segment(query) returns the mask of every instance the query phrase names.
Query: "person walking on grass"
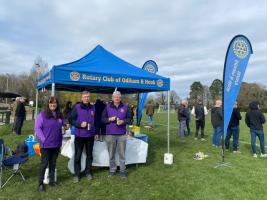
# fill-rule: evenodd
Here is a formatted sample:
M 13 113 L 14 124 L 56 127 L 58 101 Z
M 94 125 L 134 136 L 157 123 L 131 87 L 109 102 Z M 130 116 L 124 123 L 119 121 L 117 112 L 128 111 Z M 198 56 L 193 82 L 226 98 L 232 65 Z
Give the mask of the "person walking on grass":
M 132 115 L 129 110 L 128 106 L 121 101 L 121 94 L 119 91 L 115 91 L 112 96 L 112 102 L 107 105 L 102 114 L 102 122 L 106 124 L 106 135 L 105 140 L 107 145 L 109 156 L 109 177 L 115 176 L 117 168 L 117 165 L 115 161 L 115 157 L 116 149 L 118 149 L 119 156 L 120 170 L 120 178 L 127 178 L 125 160 L 126 142 L 127 138 L 126 131 L 126 125 L 131 123 L 131 119 Z
M 187 135 L 189 136 L 191 134 L 190 125 L 191 120 L 190 111 L 189 107 L 187 106 L 186 110 L 187 114 L 186 121 Z
M 232 113 L 230 121 L 228 126 L 227 133 L 225 140 L 225 147 L 226 151 L 229 151 L 230 141 L 231 136 L 233 135 L 233 153 L 240 153 L 237 148 L 238 148 L 239 133 L 240 131 L 239 126 L 239 122 L 242 118 L 240 112 L 238 108 L 238 105 L 236 101 L 232 112 Z
M 154 113 L 154 104 L 152 99 L 151 101 L 149 101 L 146 107 L 146 113 L 148 121 L 148 123 L 153 129 L 154 127 L 154 121 L 153 117 Z
M 216 100 L 215 105 L 211 110 L 211 122 L 214 129 L 214 132 L 212 140 L 212 145 L 216 147 L 219 147 L 221 144 L 221 140 L 223 132 L 223 124 L 222 107 L 222 101 L 220 100 Z
M 55 179 L 55 174 L 56 162 L 62 142 L 62 126 L 65 126 L 65 121 L 62 113 L 60 112 L 59 103 L 56 97 L 50 97 L 46 106 L 45 111 L 39 113 L 36 119 L 35 126 L 35 130 L 36 134 L 39 139 L 40 143 L 41 159 L 39 174 L 39 179 L 38 192 L 44 192 L 45 190 L 44 184 L 43 182 L 46 168 L 49 166 L 49 186 L 56 186 Z
M 259 103 L 256 101 L 254 101 L 249 104 L 249 110 L 247 111 L 245 120 L 246 124 L 250 129 L 251 141 L 251 146 L 254 158 L 257 158 L 256 143 L 256 137 L 258 137 L 260 141 L 261 156 L 260 154 L 260 156 L 264 158 L 267 157 L 267 154 L 265 154 L 265 145 L 264 136 L 263 125 L 265 122 L 265 118 L 263 114 L 259 109 Z
M 187 127 L 186 125 L 186 121 L 188 118 L 188 114 L 187 107 L 188 109 L 188 104 L 187 100 L 183 100 L 180 105 L 178 109 L 177 117 L 178 117 L 179 124 L 179 128 L 178 132 L 179 130 L 178 136 L 183 137 L 186 135 L 186 131 Z
M 202 141 L 206 140 L 204 138 L 205 119 L 205 115 L 209 114 L 205 105 L 204 107 L 201 100 L 197 100 L 197 103 L 192 109 L 191 113 L 194 117 L 195 115 L 196 131 L 195 136 L 195 140 L 199 139 L 198 138 L 199 129 L 201 129 L 201 139 Z
M 93 179 L 92 170 L 93 154 L 94 138 L 96 133 L 95 130 L 95 106 L 90 104 L 90 92 L 84 90 L 81 94 L 81 102 L 78 102 L 73 108 L 71 114 L 71 123 L 75 128 L 74 132 L 75 134 L 74 146 L 75 150 L 74 161 L 74 167 L 75 175 L 73 179 L 73 183 L 79 183 L 81 176 L 81 158 L 84 147 L 85 147 L 86 159 L 86 166 L 84 172 L 89 182 Z

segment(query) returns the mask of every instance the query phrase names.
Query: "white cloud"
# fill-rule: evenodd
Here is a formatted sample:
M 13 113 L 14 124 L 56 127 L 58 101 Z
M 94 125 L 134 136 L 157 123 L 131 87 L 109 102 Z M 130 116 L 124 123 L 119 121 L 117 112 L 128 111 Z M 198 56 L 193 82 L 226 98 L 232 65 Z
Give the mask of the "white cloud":
M 0 52 L 1 56 L 0 65 L 0 73 L 17 73 L 24 72 L 30 69 L 36 56 L 40 55 L 51 65 L 69 62 L 85 55 L 99 43 L 115 54 L 137 66 L 142 66 L 147 59 L 154 59 L 159 64 L 159 73 L 171 78 L 171 87 L 176 90 L 183 97 L 187 96 L 190 84 L 194 81 L 200 81 L 204 84 L 210 84 L 213 79 L 222 77 L 225 54 L 229 43 L 233 36 L 241 33 L 250 38 L 254 52 L 251 58 L 244 81 L 258 82 L 265 84 L 267 44 L 266 39 L 267 31 L 264 27 L 267 16 L 267 6 L 264 0 L 255 2 L 247 0 L 227 1 L 214 1 L 210 0 L 196 1 L 164 1 L 158 0 L 150 1 L 94 0 L 90 1 L 76 0 L 45 1 L 41 0 L 31 1 L 0 0 L 0 24 L 1 28 L 0 37 Z

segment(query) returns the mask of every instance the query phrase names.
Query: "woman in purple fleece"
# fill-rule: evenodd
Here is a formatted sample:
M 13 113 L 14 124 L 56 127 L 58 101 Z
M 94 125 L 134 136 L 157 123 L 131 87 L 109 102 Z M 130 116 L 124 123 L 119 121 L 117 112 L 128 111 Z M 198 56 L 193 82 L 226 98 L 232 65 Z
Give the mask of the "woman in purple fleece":
M 65 122 L 63 115 L 60 111 L 59 107 L 59 103 L 57 98 L 53 96 L 49 98 L 45 111 L 39 113 L 36 120 L 35 125 L 35 131 L 40 142 L 41 155 L 41 159 L 39 175 L 39 179 L 38 192 L 44 192 L 45 188 L 43 183 L 45 171 L 48 165 L 49 167 L 49 186 L 56 186 L 55 179 L 55 174 L 56 162 L 62 142 L 62 127 L 64 126 Z

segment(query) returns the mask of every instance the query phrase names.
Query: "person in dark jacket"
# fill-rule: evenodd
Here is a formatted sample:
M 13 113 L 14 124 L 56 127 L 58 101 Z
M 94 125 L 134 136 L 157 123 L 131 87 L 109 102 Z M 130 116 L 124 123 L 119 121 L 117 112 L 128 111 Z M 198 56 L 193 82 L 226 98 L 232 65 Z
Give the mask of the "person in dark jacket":
M 103 141 L 103 136 L 106 135 L 106 126 L 105 124 L 101 122 L 102 114 L 103 110 L 105 109 L 106 105 L 102 100 L 98 99 L 97 98 L 95 105 L 95 111 L 96 109 L 95 117 L 95 123 L 96 133 L 98 137 L 98 140 Z
M 127 178 L 125 162 L 125 155 L 127 135 L 126 134 L 126 124 L 129 124 L 131 121 L 131 113 L 127 105 L 121 102 L 121 94 L 119 91 L 115 91 L 112 96 L 112 102 L 107 105 L 102 114 L 102 122 L 106 124 L 106 134 L 105 140 L 108 148 L 109 156 L 109 161 L 110 165 L 109 170 L 109 176 L 114 176 L 117 170 L 117 166 L 115 161 L 115 157 L 116 149 L 118 149 L 119 156 L 120 170 L 120 174 L 121 178 Z
M 72 102 L 71 101 L 67 101 L 64 109 L 63 112 L 64 117 L 66 121 L 66 123 L 71 124 L 71 121 L 70 123 L 71 119 L 71 115 L 72 107 Z
M 12 103 L 11 111 L 12 109 L 12 114 L 14 118 L 14 123 L 13 124 L 12 131 L 15 135 L 16 134 L 15 129 L 15 125 L 17 124 L 16 121 L 16 112 L 17 106 L 20 102 L 20 98 L 22 97 L 16 97 L 16 98 L 13 104 Z
M 24 103 L 25 103 L 25 99 L 22 97 L 21 97 L 18 104 L 17 105 L 15 113 L 14 131 L 16 134 L 17 135 L 21 135 L 21 131 L 23 124 L 24 121 L 26 117 L 26 111 Z
M 43 183 L 45 171 L 49 164 L 49 186 L 55 186 L 55 174 L 56 162 L 62 142 L 62 128 L 65 124 L 63 115 L 60 111 L 58 99 L 54 97 L 50 97 L 47 104 L 45 111 L 39 113 L 36 119 L 35 126 L 35 131 L 40 142 L 41 160 L 39 174 L 39 179 L 38 192 L 44 192 L 45 188 Z
M 191 133 L 190 126 L 191 119 L 190 112 L 190 108 L 189 110 L 188 105 L 186 109 L 187 114 L 186 123 L 187 133 L 188 137 Z
M 245 121 L 247 125 L 250 129 L 251 139 L 251 146 L 253 154 L 253 157 L 257 158 L 256 145 L 256 136 L 258 137 L 260 141 L 261 157 L 267 157 L 267 154 L 265 154 L 265 145 L 264 136 L 263 125 L 265 122 L 265 118 L 263 114 L 259 109 L 259 103 L 255 101 L 254 101 L 249 104 L 249 110 L 247 111 Z
M 178 114 L 177 112 L 179 124 L 179 131 L 178 136 L 183 137 L 186 135 L 186 121 L 188 118 L 188 112 L 187 110 L 188 106 L 188 102 L 185 100 L 183 100 L 180 105 L 178 109 Z
M 233 153 L 238 153 L 237 149 L 238 147 L 239 134 L 240 132 L 239 126 L 239 122 L 242 118 L 240 112 L 238 108 L 238 106 L 237 102 L 236 102 L 233 109 L 230 121 L 228 126 L 227 133 L 225 140 L 225 147 L 226 151 L 229 151 L 230 141 L 231 136 L 233 135 Z
M 71 123 L 75 128 L 74 132 L 75 136 L 74 144 L 75 148 L 74 163 L 74 167 L 75 175 L 73 180 L 75 184 L 80 181 L 81 175 L 81 158 L 84 147 L 85 147 L 86 157 L 86 166 L 84 172 L 87 178 L 90 182 L 93 178 L 92 172 L 93 152 L 94 138 L 96 133 L 95 130 L 95 106 L 90 104 L 90 92 L 84 90 L 81 95 L 82 100 L 73 107 L 71 114 Z
M 212 142 L 213 146 L 218 147 L 221 145 L 221 140 L 223 132 L 223 124 L 222 107 L 222 101 L 220 100 L 216 100 L 215 106 L 211 109 L 211 122 L 214 129 L 214 132 Z
M 204 106 L 203 105 L 201 100 L 197 100 L 197 103 L 192 109 L 191 113 L 194 117 L 195 115 L 196 131 L 195 136 L 195 140 L 199 139 L 198 138 L 199 129 L 201 129 L 201 139 L 202 141 L 206 140 L 204 138 L 205 119 L 205 115 L 209 114 L 208 113 L 207 108 Z

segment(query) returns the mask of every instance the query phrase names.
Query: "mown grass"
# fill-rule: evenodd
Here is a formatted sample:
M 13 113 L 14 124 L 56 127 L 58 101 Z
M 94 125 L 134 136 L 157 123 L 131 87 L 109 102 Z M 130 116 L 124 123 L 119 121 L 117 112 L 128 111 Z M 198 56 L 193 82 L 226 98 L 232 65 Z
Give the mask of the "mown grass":
M 171 114 L 170 143 L 170 151 L 174 156 L 174 164 L 169 166 L 163 164 L 163 156 L 167 149 L 166 137 L 167 133 L 166 120 L 166 114 L 155 114 L 156 127 L 155 130 L 149 134 L 149 150 L 147 162 L 137 167 L 134 165 L 128 166 L 128 180 L 121 180 L 119 176 L 112 178 L 108 178 L 108 168 L 98 168 L 94 169 L 94 175 L 95 179 L 90 183 L 83 178 L 79 184 L 72 184 L 72 177 L 67 168 L 68 159 L 59 155 L 57 164 L 58 174 L 58 186 L 53 188 L 47 186 L 46 193 L 41 194 L 36 191 L 39 165 L 39 157 L 31 157 L 29 161 L 23 166 L 23 171 L 27 179 L 24 183 L 17 177 L 12 180 L 7 186 L 0 191 L 0 199 L 106 199 L 194 199 L 213 200 L 216 199 L 267 199 L 267 194 L 266 190 L 267 184 L 267 159 L 253 158 L 251 154 L 249 129 L 245 125 L 243 119 L 240 126 L 241 132 L 239 149 L 242 153 L 240 154 L 226 153 L 225 158 L 226 162 L 230 162 L 232 167 L 214 169 L 217 163 L 221 161 L 221 150 L 211 146 L 211 137 L 213 130 L 211 126 L 209 116 L 207 117 L 205 135 L 206 141 L 195 141 L 192 133 L 189 137 L 181 138 L 177 137 L 177 131 L 178 125 L 175 114 Z M 11 133 L 11 126 L 0 126 L 0 137 L 4 139 L 6 144 L 14 148 L 18 142 L 23 141 L 27 134 L 33 134 L 33 122 L 27 122 L 23 128 L 23 136 L 16 136 Z M 193 160 L 193 155 L 200 150 L 209 156 L 205 159 L 200 161 Z M 194 132 L 194 121 L 192 118 L 191 127 L 192 132 Z M 267 130 L 267 126 L 265 125 L 265 131 Z

